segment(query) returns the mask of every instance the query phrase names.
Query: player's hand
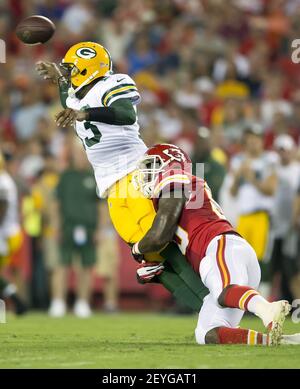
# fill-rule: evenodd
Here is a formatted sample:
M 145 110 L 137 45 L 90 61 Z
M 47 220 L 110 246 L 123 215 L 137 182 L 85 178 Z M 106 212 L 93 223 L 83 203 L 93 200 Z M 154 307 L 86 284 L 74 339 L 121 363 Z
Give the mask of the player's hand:
M 131 250 L 131 253 L 133 257 L 136 262 L 141 263 L 144 261 L 144 256 L 143 254 L 139 254 L 133 253 Z
M 248 166 L 243 169 L 243 178 L 247 181 L 251 183 L 255 183 L 254 182 L 256 179 L 255 171 L 253 170 Z
M 63 76 L 62 75 L 61 71 L 55 63 L 40 61 L 36 63 L 36 69 L 40 76 L 42 76 L 45 80 L 49 80 L 56 84 L 58 83 L 58 79 Z
M 79 111 L 68 108 L 67 108 L 55 115 L 55 121 L 58 127 L 65 127 L 69 126 L 74 125 L 76 120 L 78 121 L 82 121 L 87 119 L 87 113 L 84 111 Z
M 137 278 L 138 282 L 143 284 L 146 283 L 150 282 L 154 277 L 159 275 L 163 272 L 164 268 L 163 264 L 162 263 L 154 262 L 150 262 L 142 261 L 142 263 L 138 266 L 137 271 Z

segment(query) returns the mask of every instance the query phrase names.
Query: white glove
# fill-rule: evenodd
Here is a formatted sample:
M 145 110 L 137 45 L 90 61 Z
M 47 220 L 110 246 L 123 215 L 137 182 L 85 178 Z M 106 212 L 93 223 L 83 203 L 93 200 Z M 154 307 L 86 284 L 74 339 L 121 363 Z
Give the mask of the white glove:
M 146 283 L 152 280 L 155 276 L 159 275 L 163 272 L 164 268 L 163 264 L 162 263 L 141 261 L 142 262 L 137 269 L 137 275 L 139 282 L 144 283 Z

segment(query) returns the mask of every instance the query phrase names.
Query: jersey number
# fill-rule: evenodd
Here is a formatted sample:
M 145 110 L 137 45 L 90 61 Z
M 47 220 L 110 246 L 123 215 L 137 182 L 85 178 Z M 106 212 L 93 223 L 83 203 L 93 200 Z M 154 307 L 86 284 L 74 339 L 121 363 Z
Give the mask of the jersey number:
M 86 137 L 85 140 L 84 140 L 87 147 L 90 147 L 94 145 L 99 143 L 102 136 L 102 135 L 97 126 L 94 125 L 87 121 L 83 123 L 86 130 L 91 130 L 94 135 L 92 138 Z

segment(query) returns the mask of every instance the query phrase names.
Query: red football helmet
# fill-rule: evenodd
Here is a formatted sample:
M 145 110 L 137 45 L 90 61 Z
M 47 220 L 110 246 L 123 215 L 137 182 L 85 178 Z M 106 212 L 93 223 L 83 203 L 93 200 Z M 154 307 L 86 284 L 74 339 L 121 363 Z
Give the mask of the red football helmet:
M 185 152 L 177 146 L 170 144 L 156 144 L 147 150 L 144 156 L 140 160 L 138 164 L 137 184 L 141 192 L 148 198 L 152 197 L 156 179 L 158 178 L 158 175 L 167 171 L 178 170 L 191 174 L 191 160 Z

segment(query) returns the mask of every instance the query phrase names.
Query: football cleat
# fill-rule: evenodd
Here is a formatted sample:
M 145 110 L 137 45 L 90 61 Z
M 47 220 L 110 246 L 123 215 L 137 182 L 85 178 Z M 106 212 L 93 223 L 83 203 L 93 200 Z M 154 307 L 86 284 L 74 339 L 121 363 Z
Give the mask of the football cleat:
M 268 342 L 270 346 L 276 346 L 280 344 L 282 336 L 283 329 L 283 325 L 286 317 L 291 309 L 291 305 L 286 300 L 283 300 L 271 303 L 266 307 L 262 315 L 261 314 L 261 318 L 264 324 L 268 331 Z

